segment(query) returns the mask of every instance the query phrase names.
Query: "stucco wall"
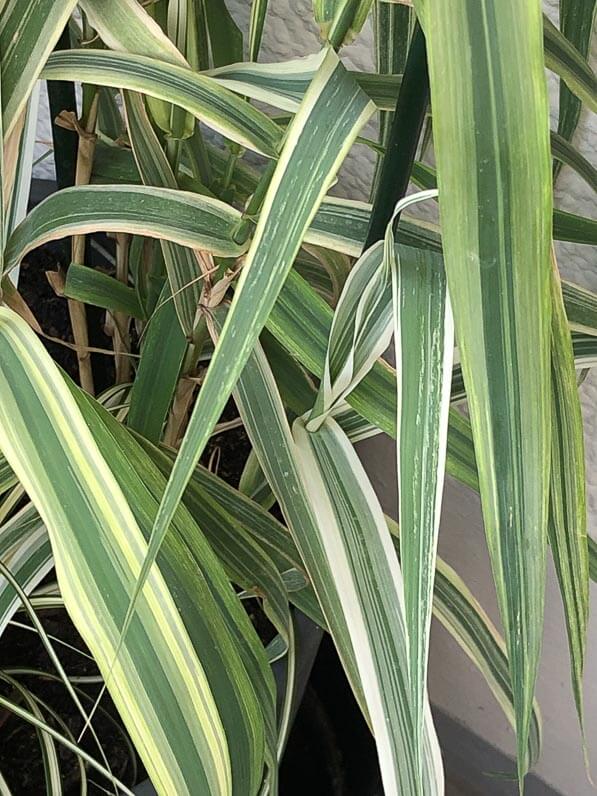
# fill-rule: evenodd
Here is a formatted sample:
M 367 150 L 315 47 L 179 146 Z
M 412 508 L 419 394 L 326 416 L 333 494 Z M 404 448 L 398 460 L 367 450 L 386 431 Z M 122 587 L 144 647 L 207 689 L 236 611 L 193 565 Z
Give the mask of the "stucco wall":
M 537 772 L 544 780 L 565 794 L 587 796 L 594 792 L 584 775 L 581 741 L 571 693 L 563 614 L 553 571 L 550 563 L 547 594 L 544 651 L 537 692 L 544 720 L 544 748 Z M 430 689 L 432 701 L 481 736 L 505 752 L 514 752 L 513 733 L 477 671 L 446 633 L 435 623 L 433 630 L 430 669 Z M 446 484 L 440 536 L 440 553 L 461 575 L 495 621 L 499 624 L 477 495 L 450 480 Z M 274 61 L 317 51 L 319 43 L 308 0 L 271 0 L 261 60 Z M 386 510 L 395 514 L 396 495 L 394 470 L 395 452 L 391 441 L 379 438 L 361 445 L 360 450 Z M 588 496 L 590 532 L 597 534 L 597 375 L 588 377 L 582 389 L 585 424 L 589 487 Z M 593 764 L 597 769 L 597 687 L 594 682 L 597 668 L 597 604 L 593 598 L 593 614 L 588 645 L 586 703 L 587 738 Z M 345 165 L 335 192 L 353 198 L 366 198 L 373 167 L 373 156 L 367 148 L 357 145 Z M 559 263 L 563 274 L 597 291 L 597 265 L 594 249 L 570 244 L 558 245 Z M 570 169 L 563 167 L 556 190 L 556 202 L 559 207 L 595 217 L 597 211 L 596 200 L 588 187 Z M 356 42 L 342 51 L 345 61 L 356 68 L 374 70 L 372 30 L 368 26 Z M 585 113 L 576 135 L 575 144 L 593 163 L 597 162 L 595 122 Z M 230 8 L 246 31 L 250 5 L 249 0 L 231 0 Z M 50 140 L 49 121 L 43 104 L 38 138 Z M 52 172 L 51 159 L 36 167 L 36 176 L 49 176 Z M 545 7 L 557 21 L 557 0 L 549 0 Z M 556 83 L 551 79 L 552 106 L 555 111 Z M 38 155 L 46 146 L 39 144 Z

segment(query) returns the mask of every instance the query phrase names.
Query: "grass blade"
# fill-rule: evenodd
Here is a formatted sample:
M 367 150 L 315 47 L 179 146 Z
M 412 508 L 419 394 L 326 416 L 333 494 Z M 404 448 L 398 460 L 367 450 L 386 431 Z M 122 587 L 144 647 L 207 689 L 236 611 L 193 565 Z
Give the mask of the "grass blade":
M 145 185 L 174 189 L 178 188 L 177 181 L 147 114 L 142 95 L 124 91 L 123 96 L 127 127 L 139 173 Z M 160 243 L 175 307 L 184 333 L 189 336 L 193 329 L 202 286 L 196 278 L 200 272 L 198 263 L 193 251 L 163 239 Z
M 405 68 L 412 30 L 415 19 L 413 9 L 405 5 L 390 3 L 379 0 L 375 4 L 374 10 L 375 16 L 375 36 L 377 69 L 380 74 L 387 75 L 402 74 Z M 392 112 L 382 111 L 380 115 L 380 125 L 379 142 L 384 148 L 387 146 L 392 119 Z M 374 180 L 374 187 L 378 184 L 380 166 L 382 161 L 380 157 L 377 162 L 376 173 Z
M 112 311 L 120 312 L 138 319 L 145 319 L 145 312 L 140 303 L 135 290 L 116 279 L 98 270 L 74 263 L 68 268 L 66 281 L 63 292 L 66 297 Z
M 315 508 L 308 496 L 308 490 L 319 488 L 319 466 L 313 465 L 309 456 L 309 473 L 303 477 L 299 456 L 271 370 L 261 348 L 257 345 L 240 377 L 235 394 L 235 399 L 254 448 L 280 505 L 307 571 L 356 697 L 365 715 L 378 710 L 380 704 L 375 695 L 380 686 L 373 669 L 368 668 L 367 683 L 362 682 L 364 667 L 371 666 L 371 655 L 381 650 L 374 650 L 367 632 L 376 633 L 376 628 L 367 628 L 363 637 L 363 603 L 353 590 L 355 580 L 340 578 L 336 557 L 331 558 L 326 545 L 343 534 L 335 519 L 319 513 L 320 505 Z M 394 778 L 400 778 L 405 786 L 403 793 L 417 792 L 417 776 L 407 702 L 393 702 L 390 713 L 396 720 L 395 710 L 401 711 L 401 723 L 393 723 L 394 738 L 388 739 L 386 722 L 378 711 L 369 717 L 381 733 L 380 749 L 387 793 L 395 793 Z M 344 462 L 347 454 L 359 472 L 350 476 L 350 492 L 363 501 L 362 484 L 367 490 L 367 504 L 373 507 L 370 512 L 377 512 L 379 507 L 366 478 L 354 461 L 354 452 L 346 454 L 344 445 L 341 456 L 336 452 L 338 462 Z M 374 537 L 369 539 L 375 556 L 381 555 L 383 571 L 387 574 L 387 566 L 396 574 L 397 561 L 385 557 L 384 534 L 377 542 L 377 524 Z M 388 676 L 403 679 L 400 694 L 408 691 L 408 671 L 395 664 L 397 660 L 407 663 L 404 648 L 394 660 L 394 672 Z M 403 745 L 405 750 L 400 771 L 393 768 L 393 751 Z M 387 640 L 387 650 L 394 650 L 404 637 L 403 633 Z M 425 769 L 431 788 L 424 793 L 435 792 L 430 782 L 437 774 L 432 762 L 430 769 Z M 386 705 L 394 699 L 395 692 L 389 689 L 379 697 Z M 393 602 L 389 613 L 396 620 L 397 602 Z M 389 593 L 395 595 L 397 580 L 388 585 Z M 359 582 L 364 589 L 368 579 L 362 572 Z M 347 550 L 341 545 L 343 567 Z M 369 514 L 366 521 L 368 530 L 373 516 Z M 303 435 L 311 437 L 309 432 L 299 430 Z M 371 611 L 366 616 L 377 615 L 377 611 Z M 349 499 L 346 510 L 354 504 Z M 400 728 L 409 734 L 405 738 Z
M 257 61 L 259 53 L 268 6 L 268 0 L 252 0 L 249 33 L 249 61 Z
M 316 432 L 308 432 L 300 419 L 293 424 L 295 451 L 304 487 L 316 517 L 325 561 L 331 572 L 340 598 L 350 617 L 350 633 L 362 687 L 376 741 L 385 794 L 443 793 L 443 775 L 440 756 L 438 769 L 433 768 L 434 781 L 423 786 L 423 767 L 428 761 L 422 753 L 423 719 L 427 698 L 425 684 L 420 704 L 420 732 L 416 727 L 418 706 L 413 697 L 415 671 L 409 668 L 409 630 L 406 625 L 402 577 L 384 518 L 367 477 L 352 447 L 335 421 L 329 417 Z
M 0 527 L 0 560 L 9 570 L 27 596 L 35 589 L 52 568 L 51 553 L 47 532 L 35 508 L 30 503 Z M 20 599 L 6 578 L 0 576 L 0 636 L 21 604 Z
M 169 283 L 166 281 L 158 300 L 158 304 L 148 324 L 141 349 L 141 357 L 131 391 L 129 412 L 127 419 L 128 427 L 138 432 L 156 444 L 162 436 L 162 431 L 174 394 L 188 346 L 188 342 L 182 330 L 171 295 Z
M 589 161 L 562 136 L 560 134 L 551 132 L 551 142 L 552 154 L 554 158 L 574 169 L 578 175 L 582 177 L 593 190 L 597 193 L 597 171 Z
M 293 114 L 297 111 L 307 89 L 317 70 L 319 59 L 318 53 L 282 62 L 270 63 L 236 63 L 212 70 L 206 73 L 219 83 L 234 92 L 269 104 Z M 386 111 L 394 109 L 401 83 L 401 75 L 388 75 L 349 70 L 358 84 L 376 105 L 378 109 Z
M 327 348 L 324 371 L 317 396 L 307 426 L 310 431 L 316 430 L 333 408 L 344 400 L 388 347 L 392 333 L 391 318 L 391 295 L 392 291 L 391 270 L 384 257 L 384 244 L 379 242 L 366 251 L 350 271 L 333 317 Z
M 331 309 L 293 269 L 289 275 L 269 318 L 267 328 L 276 338 L 308 371 L 321 378 L 324 371 L 326 351 L 333 315 Z M 377 360 L 371 370 L 347 397 L 347 402 L 369 423 L 396 439 L 396 372 L 385 361 Z M 471 431 L 469 421 L 453 409 L 450 413 L 448 436 L 447 472 L 475 490 L 478 485 Z

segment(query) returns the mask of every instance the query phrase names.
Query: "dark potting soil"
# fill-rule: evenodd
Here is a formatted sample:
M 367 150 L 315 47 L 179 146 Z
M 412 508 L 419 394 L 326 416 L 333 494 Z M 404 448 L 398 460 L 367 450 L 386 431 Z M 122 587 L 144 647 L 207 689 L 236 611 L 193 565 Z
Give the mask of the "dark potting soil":
M 10 625 L 3 634 L 0 646 L 0 671 L 9 672 L 13 669 L 28 669 L 37 672 L 26 675 L 19 674 L 14 677 L 54 712 L 61 722 L 53 719 L 45 706 L 41 708 L 48 723 L 61 734 L 65 734 L 64 724 L 77 740 L 85 722 L 61 681 L 47 677 L 57 673 L 37 633 Z M 0 769 L 14 796 L 37 796 L 45 792 L 45 775 L 38 737 L 34 728 L 8 711 L 0 711 Z M 103 694 L 99 709 L 94 716 L 93 725 L 113 774 L 129 787 L 147 776 L 131 746 L 117 712 L 108 694 Z M 88 651 L 64 610 L 40 611 L 39 616 L 47 633 L 76 648 L 78 652 L 55 642 L 53 646 L 68 677 L 89 677 L 99 674 L 94 661 L 79 653 Z M 63 792 L 67 796 L 80 793 L 80 772 L 77 757 L 58 742 L 57 748 Z M 95 684 L 75 683 L 82 704 L 89 712 L 102 686 Z M 98 773 L 89 769 L 89 794 L 110 792 L 109 782 Z M 81 742 L 83 749 L 98 760 L 103 760 L 91 733 L 88 729 Z M 2 695 L 18 702 L 18 694 L 7 684 L 1 684 Z M 19 612 L 14 620 L 29 625 L 28 616 Z
M 35 316 L 46 335 L 69 343 L 73 343 L 67 300 L 55 294 L 45 275 L 46 271 L 54 271 L 67 266 L 65 246 L 60 242 L 48 244 L 30 253 L 21 265 L 18 286 L 21 294 Z M 76 352 L 69 347 L 42 337 L 42 342 L 54 360 L 74 381 L 79 382 Z M 104 333 L 102 324 L 105 312 L 99 308 L 87 306 L 87 311 L 90 345 L 95 348 L 111 350 L 111 339 Z M 93 352 L 91 358 L 96 391 L 100 392 L 113 384 L 114 374 L 113 357 Z

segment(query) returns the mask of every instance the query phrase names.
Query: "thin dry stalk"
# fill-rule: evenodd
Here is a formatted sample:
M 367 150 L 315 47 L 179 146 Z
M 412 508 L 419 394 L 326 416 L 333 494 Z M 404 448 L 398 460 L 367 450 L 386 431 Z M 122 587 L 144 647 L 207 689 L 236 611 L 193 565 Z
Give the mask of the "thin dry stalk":
M 75 185 L 82 185 L 89 184 L 91 176 L 96 143 L 96 136 L 94 132 L 96 124 L 99 95 L 95 95 L 84 127 L 79 121 L 74 113 L 63 111 L 56 120 L 57 124 L 68 129 L 74 129 L 78 134 L 79 140 L 75 180 Z M 80 302 L 68 299 L 68 307 L 74 341 L 77 346 L 77 356 L 80 382 L 83 389 L 91 395 L 95 394 L 89 347 L 88 329 L 85 306 Z M 72 237 L 72 261 L 79 264 L 84 264 L 85 254 L 85 235 L 80 235 Z

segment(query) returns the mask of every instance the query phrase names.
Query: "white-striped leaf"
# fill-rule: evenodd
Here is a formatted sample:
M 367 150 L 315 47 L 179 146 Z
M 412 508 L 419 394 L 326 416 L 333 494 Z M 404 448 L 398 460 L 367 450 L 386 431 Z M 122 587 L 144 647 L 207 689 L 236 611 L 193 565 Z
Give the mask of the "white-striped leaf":
M 282 132 L 270 118 L 217 83 L 210 77 L 196 73 L 187 68 L 146 56 L 120 52 L 87 49 L 55 52 L 49 57 L 41 76 L 49 80 L 70 80 L 136 91 L 181 107 L 208 126 L 241 145 L 271 158 L 277 155 L 281 144 Z
M 318 530 L 327 566 L 333 576 L 340 600 L 345 606 L 357 666 L 374 735 L 375 735 L 385 794 L 443 793 L 443 771 L 436 737 L 426 738 L 431 750 L 424 747 L 424 721 L 430 715 L 425 683 L 419 705 L 414 699 L 414 671 L 409 668 L 410 637 L 406 622 L 402 576 L 382 512 L 372 487 L 349 441 L 332 418 L 328 418 L 316 432 L 308 432 L 300 419 L 293 424 L 296 455 L 304 487 L 318 522 Z M 432 782 L 427 782 L 423 772 L 433 774 Z M 419 706 L 421 728 L 417 730 Z M 428 733 L 432 733 L 432 726 L 427 725 Z
M 0 12 L 0 59 L 2 74 L 2 108 L 4 135 L 8 136 L 12 131 L 26 105 L 30 94 L 47 58 L 58 40 L 72 12 L 77 4 L 76 0 L 6 0 L 2 4 Z
M 212 430 L 268 317 L 296 256 L 303 236 L 329 185 L 361 127 L 371 114 L 373 107 L 348 74 L 333 51 L 328 50 L 323 57 L 322 64 L 287 134 L 285 146 L 268 187 L 262 210 L 230 310 L 203 383 L 156 519 L 149 554 L 138 584 L 140 589 L 158 550 L 193 469 L 203 451 Z
M 322 39 L 333 45 L 335 49 L 339 49 L 344 43 L 348 43 L 354 39 L 364 25 L 372 5 L 373 0 L 313 0 L 313 4 L 315 19 L 319 25 Z
M 220 256 L 237 257 L 247 248 L 236 242 L 233 237 L 241 217 L 239 211 L 216 199 L 192 193 L 157 187 L 126 185 L 112 186 L 94 185 L 68 188 L 53 194 L 36 206 L 10 236 L 5 251 L 5 271 L 11 270 L 31 251 L 42 244 L 74 234 L 86 234 L 99 231 L 123 232 L 157 238 L 164 238 L 186 247 L 206 250 Z
M 62 595 L 76 625 L 106 678 L 110 670 L 110 691 L 156 787 L 162 793 L 233 793 L 232 772 L 244 772 L 233 786 L 243 794 L 259 774 L 259 724 L 251 724 L 251 731 L 240 729 L 250 705 L 246 701 L 253 688 L 245 672 L 244 702 L 236 701 L 236 713 L 229 698 L 241 687 L 243 666 L 233 673 L 228 669 L 235 649 L 231 637 L 226 645 L 226 666 L 203 657 L 207 670 L 197 655 L 218 655 L 219 644 L 206 643 L 200 620 L 211 622 L 211 634 L 226 636 L 223 623 L 206 611 L 183 620 L 180 611 L 188 611 L 208 597 L 189 596 L 200 584 L 196 573 L 189 569 L 184 544 L 171 535 L 176 563 L 166 554 L 153 570 L 138 601 L 137 611 L 118 662 L 113 660 L 123 618 L 146 551 L 146 536 L 153 520 L 147 482 L 132 476 L 129 462 L 124 460 L 119 483 L 105 460 L 55 365 L 24 321 L 5 309 L 0 311 L 2 340 L 0 370 L 0 447 L 38 509 L 49 532 Z M 223 688 L 228 700 L 222 714 L 231 732 L 230 746 L 212 692 Z M 165 578 L 181 583 L 171 592 Z M 118 466 L 115 450 L 109 452 L 111 461 Z M 134 498 L 137 515 L 132 514 L 130 501 Z M 255 701 L 253 711 L 261 715 Z M 159 498 L 154 497 L 154 512 Z
M 268 0 L 252 0 L 250 21 L 249 30 L 249 51 L 248 55 L 250 61 L 257 61 L 261 44 L 268 7 Z
M 328 499 L 316 505 L 313 491 L 324 489 L 318 465 L 312 461 L 308 448 L 300 452 L 293 439 L 273 376 L 261 348 L 257 345 L 239 380 L 234 397 L 253 446 L 279 503 L 306 568 L 325 618 L 358 701 L 376 733 L 386 793 L 424 793 L 442 792 L 437 760 L 431 752 L 434 747 L 432 727 L 428 724 L 424 776 L 428 790 L 421 786 L 414 755 L 409 697 L 407 650 L 403 646 L 398 654 L 395 647 L 404 644 L 405 630 L 397 614 L 402 597 L 398 594 L 399 572 L 394 550 L 390 550 L 392 558 L 386 558 L 387 527 L 380 531 L 376 523 L 381 510 L 369 482 L 348 442 L 333 453 L 340 467 L 349 456 L 350 470 L 343 473 L 350 494 L 344 506 L 349 514 L 354 508 L 353 497 L 367 516 L 354 513 L 354 522 L 360 522 L 375 561 L 363 573 L 358 558 L 349 562 L 355 569 L 346 577 L 346 553 L 359 557 L 362 548 L 348 550 L 340 541 L 344 529 L 339 528 Z M 382 617 L 386 609 L 385 596 L 392 595 L 389 616 L 399 623 L 378 647 L 372 639 L 384 624 Z M 374 585 L 380 574 L 375 568 L 378 562 L 382 568 L 384 587 L 377 591 Z M 386 688 L 383 694 L 377 663 L 384 671 Z M 311 437 L 303 426 L 294 435 Z M 338 506 L 347 496 L 338 494 L 333 506 Z M 395 769 L 394 753 L 399 749 L 400 758 Z M 391 584 L 384 579 L 389 572 L 393 573 Z M 385 722 L 383 705 L 390 711 Z M 396 781 L 402 782 L 403 790 L 397 790 Z M 380 600 L 373 609 L 369 600 Z M 360 594 L 371 587 L 375 593 Z M 385 672 L 384 661 L 392 671 Z M 326 546 L 334 544 L 334 553 Z
M 307 426 L 310 431 L 316 430 L 330 412 L 361 380 L 389 345 L 392 332 L 392 281 L 391 264 L 384 256 L 384 243 L 380 241 L 364 253 L 351 270 L 345 284 L 333 317 L 326 356 L 324 370 L 319 389 Z
M 52 566 L 50 546 L 46 529 L 34 507 L 29 503 L 0 527 L 0 561 L 8 568 L 23 590 L 27 594 L 37 587 L 50 570 Z M 21 602 L 10 583 L 4 578 L 0 576 L 0 636 L 14 614 L 20 606 Z
M 333 249 L 354 256 L 360 256 L 366 237 L 371 209 L 371 205 L 366 202 L 328 197 L 322 204 L 305 237 L 306 242 Z M 592 219 L 554 209 L 553 217 L 554 227 L 554 238 L 558 240 L 568 240 L 589 245 L 597 245 L 597 222 Z M 407 245 L 441 251 L 441 239 L 438 225 L 409 216 L 402 216 L 397 235 L 398 241 Z M 413 173 L 413 181 L 421 187 L 429 189 L 436 187 L 434 171 L 425 166 L 427 173 L 431 178 L 424 181 L 414 178 L 422 173 L 415 168 L 420 164 L 416 164 Z
M 332 310 L 293 269 L 289 275 L 268 320 L 267 328 L 276 338 L 308 371 L 321 378 L 325 363 L 326 349 L 333 317 Z M 378 360 L 364 378 L 347 397 L 347 401 L 365 421 L 363 429 L 354 428 L 350 433 L 354 437 L 363 432 L 368 435 L 368 429 L 373 426 L 396 438 L 396 374 L 394 369 L 384 361 Z M 448 435 L 448 451 L 446 463 L 448 473 L 474 489 L 478 489 L 477 477 L 470 422 L 461 414 L 453 410 L 450 413 Z M 463 388 L 457 384 L 458 396 Z
M 97 32 L 108 48 L 115 51 L 120 51 L 149 56 L 165 62 L 188 68 L 189 64 L 182 53 L 164 32 L 158 23 L 137 0 L 78 0 L 79 5 L 86 15 L 89 23 Z
M 151 57 L 184 67 L 190 67 L 185 57 L 186 47 L 187 19 L 183 17 L 179 31 L 181 42 L 176 35 L 178 11 L 183 11 L 177 0 L 168 4 L 168 36 L 137 0 L 81 0 L 80 5 L 87 15 L 88 21 L 104 42 L 111 50 L 132 53 Z M 191 115 L 163 101 L 149 97 L 148 102 L 153 117 L 160 128 L 169 136 L 176 138 L 185 138 L 191 135 L 194 129 L 194 122 Z M 174 35 L 170 35 L 170 28 L 174 28 Z M 188 20 L 189 28 L 192 23 Z
M 587 511 L 585 489 L 586 479 L 584 449 L 584 431 L 571 336 L 567 323 L 557 267 L 554 256 L 552 286 L 551 366 L 552 374 L 552 429 L 550 486 L 549 539 L 563 603 L 568 634 L 573 692 L 581 727 L 584 731 L 583 695 L 582 691 L 589 605 L 589 571 L 587 537 Z
M 392 276 L 397 387 L 397 459 L 401 562 L 404 580 L 405 616 L 409 634 L 409 656 L 415 744 L 420 744 L 423 726 L 433 588 L 444 478 L 454 343 L 453 320 L 447 292 L 445 271 L 441 254 L 395 245 L 390 221 L 386 235 L 386 257 Z
M 516 715 L 519 777 L 521 781 L 528 768 L 527 743 L 543 626 L 550 441 L 550 250 L 552 220 L 551 165 L 549 146 L 549 121 L 542 41 L 543 25 L 540 0 L 520 4 L 517 0 L 487 0 L 483 2 L 448 0 L 430 5 L 414 0 L 415 10 L 420 10 L 428 48 L 444 257 L 472 423 L 485 527 L 508 648 Z
M 178 185 L 174 174 L 146 112 L 142 95 L 133 92 L 123 91 L 125 115 L 132 149 L 142 181 L 146 185 L 177 189 Z M 188 336 L 192 333 L 201 291 L 201 284 L 197 277 L 200 273 L 199 265 L 193 251 L 162 238 L 160 244 L 174 302 L 183 331 Z

